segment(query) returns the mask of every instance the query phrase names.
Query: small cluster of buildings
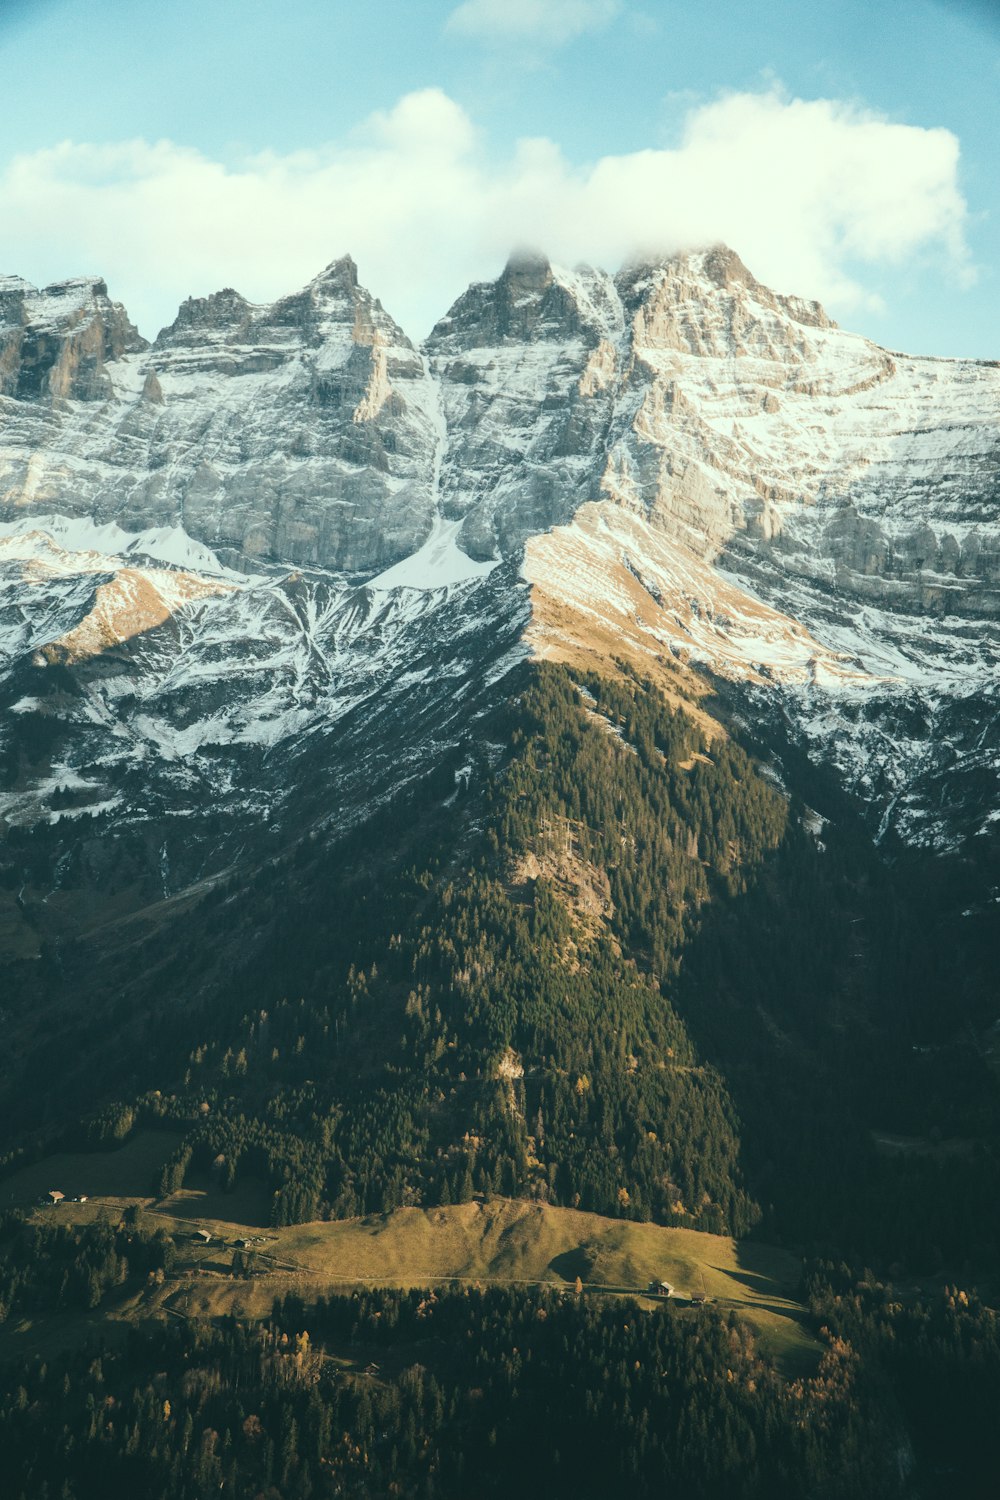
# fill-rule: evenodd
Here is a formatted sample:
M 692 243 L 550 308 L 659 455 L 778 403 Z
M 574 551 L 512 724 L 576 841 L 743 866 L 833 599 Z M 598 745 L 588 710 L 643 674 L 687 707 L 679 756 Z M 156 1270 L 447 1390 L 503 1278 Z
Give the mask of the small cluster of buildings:
M 676 1290 L 672 1284 L 664 1280 L 658 1280 L 654 1279 L 649 1282 L 646 1289 L 646 1295 L 664 1300 L 674 1297 Z M 707 1294 L 703 1291 L 688 1294 L 685 1300 L 694 1306 L 703 1306 L 709 1301 Z

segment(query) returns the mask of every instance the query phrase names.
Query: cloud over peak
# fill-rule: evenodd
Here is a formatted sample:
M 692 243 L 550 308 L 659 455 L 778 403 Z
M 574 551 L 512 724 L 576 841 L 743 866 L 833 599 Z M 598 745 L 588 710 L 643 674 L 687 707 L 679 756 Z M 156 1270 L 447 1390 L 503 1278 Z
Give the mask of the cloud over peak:
M 422 335 L 469 281 L 495 275 L 512 244 L 536 243 L 567 264 L 587 260 L 611 269 L 636 254 L 660 254 L 721 241 L 731 244 L 760 279 L 785 292 L 821 298 L 839 315 L 876 304 L 867 283 L 872 274 L 933 252 L 961 276 L 967 269 L 966 206 L 958 184 L 959 143 L 951 131 L 896 124 L 848 102 L 788 98 L 779 91 L 730 94 L 690 109 L 679 146 L 604 157 L 582 168 L 568 161 L 557 143 L 543 137 L 522 140 L 508 159 L 496 166 L 469 115 L 440 89 L 426 89 L 369 118 L 346 140 L 313 151 L 259 155 L 223 162 L 172 142 L 66 143 L 14 159 L 0 174 L 0 222 L 4 223 L 6 269 L 40 282 L 91 269 L 103 273 L 146 333 L 169 321 L 182 298 L 234 284 L 254 300 L 269 300 L 303 284 L 336 255 L 351 251 L 363 279 L 414 336 Z

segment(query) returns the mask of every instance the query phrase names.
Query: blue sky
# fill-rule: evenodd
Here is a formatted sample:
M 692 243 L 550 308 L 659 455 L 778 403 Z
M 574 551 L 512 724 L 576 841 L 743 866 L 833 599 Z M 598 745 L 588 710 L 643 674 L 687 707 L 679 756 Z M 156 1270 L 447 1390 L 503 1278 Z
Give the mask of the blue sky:
M 0 0 L 4 103 L 0 143 L 0 268 L 39 281 L 100 270 L 149 335 L 171 318 L 180 298 L 229 284 L 262 301 L 298 286 L 339 253 L 354 253 L 364 280 L 409 330 L 420 336 L 471 278 L 497 274 L 513 241 L 539 243 L 560 259 L 605 263 L 725 237 L 759 276 L 783 290 L 822 298 L 839 320 L 896 349 L 1000 358 L 1000 179 L 997 100 L 1000 95 L 1000 7 L 991 0 L 771 0 L 767 7 L 738 0 L 463 0 L 380 0 L 367 6 L 331 0 Z

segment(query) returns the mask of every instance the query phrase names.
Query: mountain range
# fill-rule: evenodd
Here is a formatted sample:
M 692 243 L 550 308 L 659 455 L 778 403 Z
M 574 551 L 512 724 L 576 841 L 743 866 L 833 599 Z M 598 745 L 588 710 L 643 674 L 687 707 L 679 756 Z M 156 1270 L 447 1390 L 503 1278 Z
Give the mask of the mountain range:
M 194 787 L 239 817 L 279 809 L 282 793 L 257 763 L 300 754 L 305 742 L 399 689 L 403 715 L 426 695 L 428 676 L 483 680 L 516 656 L 626 655 L 648 667 L 725 682 L 755 720 L 773 720 L 863 799 L 874 837 L 952 851 L 989 836 L 997 786 L 996 680 L 1000 562 L 996 508 L 998 364 L 902 356 L 835 327 L 818 305 L 762 288 L 731 251 L 719 248 L 621 272 L 563 271 L 536 257 L 515 257 L 496 283 L 471 286 L 418 350 L 340 260 L 303 290 L 266 307 L 228 290 L 187 303 L 149 346 L 99 281 L 80 279 L 37 291 L 13 277 L 0 285 L 0 475 L 5 693 L 16 724 L 42 721 L 54 753 L 45 773 L 18 776 L 4 813 L 16 825 L 46 819 L 46 789 L 74 791 L 74 815 L 142 817 L 107 781 L 138 766 L 147 801 L 185 817 Z M 424 647 L 444 629 L 456 659 L 422 670 Z M 80 685 L 71 702 L 44 689 L 57 663 Z
M 594 1368 L 617 1371 L 597 1432 L 615 1432 L 607 1474 L 652 1495 L 682 1454 L 690 1493 L 767 1495 L 945 1496 L 949 1474 L 993 1474 L 977 1400 L 1000 1388 L 995 1312 L 952 1288 L 936 1314 L 874 1277 L 991 1277 L 1000 1248 L 1000 1157 L 995 960 L 1000 934 L 1000 362 L 906 356 L 838 328 L 817 303 L 767 289 L 725 246 L 605 272 L 516 254 L 496 281 L 470 286 L 418 347 L 340 259 L 302 290 L 265 307 L 228 289 L 194 300 L 149 344 L 100 280 L 0 284 L 0 1168 L 13 1202 L 0 1221 L 0 1320 L 81 1307 L 148 1323 L 148 1343 L 107 1366 L 118 1403 L 137 1402 L 126 1442 L 91 1419 L 104 1372 L 56 1375 L 85 1403 L 51 1452 L 29 1425 L 50 1395 L 0 1382 L 0 1433 L 29 1493 L 106 1494 L 95 1442 L 128 1492 L 188 1496 L 251 1482 L 264 1495 L 403 1493 L 469 1493 L 434 1443 L 467 1445 L 483 1493 L 501 1492 L 495 1437 L 466 1412 L 492 1381 L 491 1408 L 524 1423 L 509 1341 L 538 1346 L 540 1371 L 592 1370 L 560 1416 L 551 1493 L 567 1493 L 580 1410 L 597 1402 Z M 322 1244 L 331 1221 L 360 1244 L 425 1233 L 436 1247 L 498 1242 L 488 1279 L 599 1286 L 602 1297 L 637 1290 L 655 1245 L 684 1246 L 686 1279 L 738 1263 L 751 1302 L 775 1284 L 753 1266 L 803 1266 L 799 1300 L 766 1305 L 795 1344 L 802 1319 L 809 1379 L 788 1379 L 729 1314 L 646 1324 L 621 1354 L 617 1316 L 516 1290 L 413 1299 L 385 1290 L 301 1305 L 280 1281 L 270 1330 L 254 1331 L 232 1286 L 309 1270 L 256 1252 L 249 1225 L 297 1255 Z M 153 1163 L 117 1227 L 90 1203 L 63 1204 L 65 1229 L 16 1194 L 38 1172 L 104 1154 L 113 1183 L 134 1149 Z M 202 1236 L 240 1229 L 239 1249 L 206 1273 L 235 1320 L 212 1331 L 191 1309 L 190 1199 L 228 1204 Z M 669 1391 L 635 1395 L 646 1362 L 684 1389 L 700 1359 L 710 1373 L 644 1470 L 650 1411 L 677 1418 Z M 370 1354 L 398 1331 L 453 1392 L 439 1411 L 409 1367 L 380 1376 Z M 365 1352 L 357 1387 L 308 1358 L 306 1319 Z M 425 1319 L 450 1320 L 473 1354 L 459 1372 L 426 1337 Z M 728 1432 L 714 1489 L 706 1411 L 746 1403 L 709 1426 Z M 151 1279 L 127 1313 L 111 1301 L 142 1265 Z M 572 1493 L 591 1493 L 599 1459 L 579 1457 Z M 346 1433 L 334 1459 L 327 1429 L 334 1406 Z M 404 1449 L 387 1446 L 412 1396 Z M 281 1461 L 258 1437 L 282 1422 Z M 320 1479 L 298 1464 L 296 1422 Z

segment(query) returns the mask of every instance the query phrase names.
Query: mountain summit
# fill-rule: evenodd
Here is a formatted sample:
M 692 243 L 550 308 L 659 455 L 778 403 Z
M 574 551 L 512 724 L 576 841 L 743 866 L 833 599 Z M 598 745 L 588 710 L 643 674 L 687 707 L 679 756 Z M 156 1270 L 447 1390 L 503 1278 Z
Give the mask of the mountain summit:
M 133 688 L 112 698 L 102 665 L 92 688 L 112 738 L 96 763 L 134 751 L 156 767 L 170 744 L 194 767 L 235 713 L 240 743 L 270 746 L 335 721 L 346 701 L 339 685 L 352 630 L 333 619 L 368 620 L 380 576 L 422 584 L 421 615 L 462 608 L 470 630 L 488 632 L 484 608 L 532 621 L 520 648 L 559 658 L 587 649 L 708 672 L 777 723 L 867 800 L 873 833 L 954 849 L 988 829 L 997 769 L 993 738 L 1000 562 L 997 508 L 999 370 L 991 363 L 904 357 L 836 327 L 816 303 L 771 292 L 724 246 L 628 267 L 615 278 L 586 266 L 568 272 L 535 253 L 516 253 L 496 281 L 469 287 L 418 350 L 361 283 L 349 256 L 333 263 L 302 291 L 258 307 L 230 288 L 187 303 L 149 346 L 96 278 L 59 283 L 40 292 L 10 276 L 0 286 L 0 526 L 8 585 L 22 602 L 25 569 L 37 576 L 32 606 L 12 605 L 4 648 L 15 676 L 29 660 L 80 655 L 60 641 L 106 638 L 85 623 L 121 584 L 112 581 L 150 532 L 177 536 L 164 571 L 143 581 L 161 603 L 114 607 L 115 652 Z M 229 658 L 234 702 L 197 711 L 188 701 L 202 651 Z M 245 674 L 242 641 L 261 610 L 275 622 L 273 672 Z M 288 568 L 305 569 L 306 613 L 268 605 Z M 27 778 L 9 815 L 30 821 L 42 812 Z M 464 563 L 434 574 L 443 538 Z M 185 670 L 174 664 L 177 632 L 188 642 Z M 44 545 L 47 560 L 42 588 L 33 549 Z M 278 690 L 305 675 L 309 692 Z M 88 524 L 101 533 L 79 551 Z M 515 572 L 532 584 L 530 607 Z

